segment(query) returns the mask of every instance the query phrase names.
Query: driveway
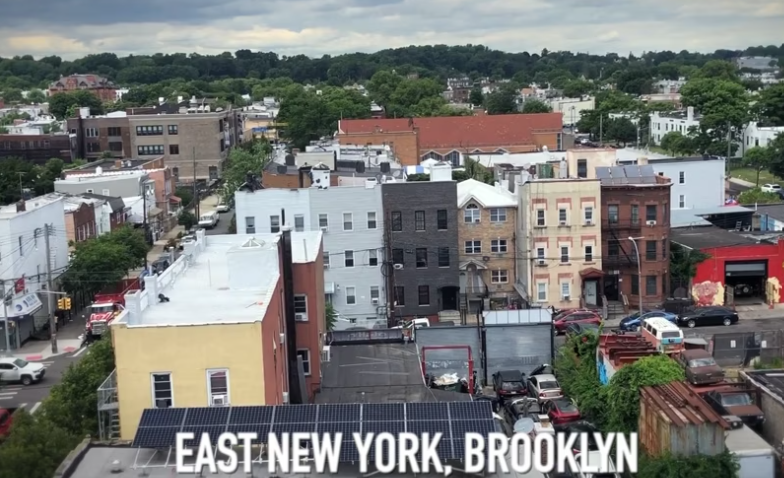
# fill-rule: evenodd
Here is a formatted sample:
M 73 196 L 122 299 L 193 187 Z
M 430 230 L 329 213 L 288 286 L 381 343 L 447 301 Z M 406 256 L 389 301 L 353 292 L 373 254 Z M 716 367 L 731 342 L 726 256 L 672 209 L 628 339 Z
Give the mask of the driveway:
M 234 219 L 235 214 L 234 210 L 224 213 L 220 213 L 220 218 L 218 224 L 212 229 L 207 229 L 206 232 L 207 235 L 220 235 L 229 234 L 229 227 L 233 217 Z

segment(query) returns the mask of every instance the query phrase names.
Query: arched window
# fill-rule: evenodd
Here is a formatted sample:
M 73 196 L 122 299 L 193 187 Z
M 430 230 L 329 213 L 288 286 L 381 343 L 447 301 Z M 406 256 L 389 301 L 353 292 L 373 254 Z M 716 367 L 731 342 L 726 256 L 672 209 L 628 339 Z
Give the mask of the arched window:
M 481 211 L 476 204 L 473 203 L 466 206 L 464 210 L 464 223 L 479 223 L 481 220 Z
M 443 156 L 438 153 L 430 151 L 422 157 L 423 160 L 432 159 L 439 161 L 443 161 Z
M 445 156 L 445 160 L 451 163 L 452 166 L 456 167 L 460 165 L 460 161 L 461 157 L 460 153 L 456 151 L 452 151 Z

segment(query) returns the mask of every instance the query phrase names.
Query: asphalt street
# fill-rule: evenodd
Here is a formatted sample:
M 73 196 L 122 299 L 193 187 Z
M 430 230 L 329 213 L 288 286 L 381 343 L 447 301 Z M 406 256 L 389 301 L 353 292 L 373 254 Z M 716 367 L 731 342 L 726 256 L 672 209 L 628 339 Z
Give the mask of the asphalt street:
M 228 212 L 220 213 L 220 218 L 218 224 L 213 228 L 206 231 L 206 235 L 218 235 L 229 234 L 229 227 L 232 220 L 235 214 L 234 209 Z

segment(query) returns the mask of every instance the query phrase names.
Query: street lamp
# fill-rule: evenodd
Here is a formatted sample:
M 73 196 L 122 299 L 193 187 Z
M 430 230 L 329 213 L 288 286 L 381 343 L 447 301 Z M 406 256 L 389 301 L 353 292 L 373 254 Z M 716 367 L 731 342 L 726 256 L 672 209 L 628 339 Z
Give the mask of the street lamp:
M 571 116 L 571 125 L 572 133 L 574 133 L 576 125 L 575 124 L 575 111 L 576 109 L 574 105 L 573 104 L 570 108 Z
M 642 316 L 643 314 L 642 288 L 641 261 L 640 253 L 637 241 L 643 239 L 643 237 L 639 237 L 635 238 L 630 236 L 627 240 L 630 240 L 634 246 L 635 251 L 637 260 L 638 276 L 638 289 L 639 315 Z

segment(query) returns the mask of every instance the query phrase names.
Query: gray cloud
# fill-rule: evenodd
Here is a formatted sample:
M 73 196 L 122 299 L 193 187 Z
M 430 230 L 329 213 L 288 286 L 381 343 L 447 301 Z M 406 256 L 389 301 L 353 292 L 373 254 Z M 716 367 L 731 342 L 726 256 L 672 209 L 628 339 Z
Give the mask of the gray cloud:
M 0 16 L 0 56 L 31 54 L 38 56 L 56 54 L 69 58 L 102 51 L 141 54 L 157 52 L 217 53 L 239 49 L 272 50 L 282 54 L 331 54 L 355 51 L 371 51 L 414 44 L 482 44 L 509 51 L 565 50 L 601 53 L 612 50 L 622 53 L 656 50 L 713 50 L 783 42 L 780 25 L 784 24 L 784 3 L 779 0 L 759 0 L 753 10 L 732 0 L 516 0 L 323 0 L 228 0 L 217 3 L 211 0 L 137 0 L 133 3 L 92 0 L 38 0 L 23 2 L 4 2 Z

